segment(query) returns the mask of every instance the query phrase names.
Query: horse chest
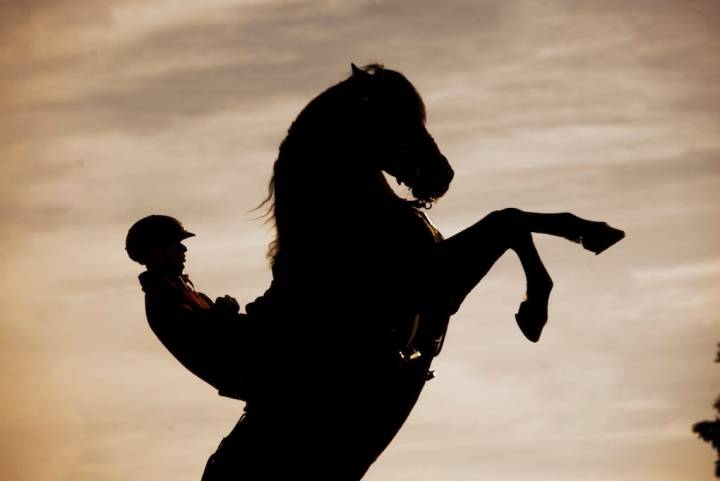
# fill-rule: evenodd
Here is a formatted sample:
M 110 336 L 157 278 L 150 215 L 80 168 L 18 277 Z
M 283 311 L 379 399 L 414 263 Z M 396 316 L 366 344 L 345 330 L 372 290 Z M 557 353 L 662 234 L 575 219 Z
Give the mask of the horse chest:
M 429 219 L 426 214 L 421 211 L 412 208 L 405 211 L 401 215 L 387 221 L 387 243 L 389 248 L 394 250 L 398 258 L 404 259 L 404 267 L 417 267 L 423 264 L 423 257 L 434 244 L 444 239 Z

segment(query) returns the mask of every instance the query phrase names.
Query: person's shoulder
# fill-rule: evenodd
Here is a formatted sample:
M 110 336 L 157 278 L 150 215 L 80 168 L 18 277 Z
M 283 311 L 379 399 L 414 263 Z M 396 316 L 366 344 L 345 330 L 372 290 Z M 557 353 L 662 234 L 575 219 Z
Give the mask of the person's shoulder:
M 161 274 L 151 271 L 145 271 L 139 275 L 139 279 L 142 289 L 146 295 L 166 294 L 178 291 L 176 284 L 170 276 Z

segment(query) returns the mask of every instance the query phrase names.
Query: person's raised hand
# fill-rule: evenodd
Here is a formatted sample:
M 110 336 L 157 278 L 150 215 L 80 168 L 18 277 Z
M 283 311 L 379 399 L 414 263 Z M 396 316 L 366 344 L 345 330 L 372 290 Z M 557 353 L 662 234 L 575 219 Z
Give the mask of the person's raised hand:
M 228 295 L 222 297 L 218 297 L 215 302 L 216 307 L 217 307 L 223 311 L 234 314 L 239 312 L 239 304 L 236 299 Z

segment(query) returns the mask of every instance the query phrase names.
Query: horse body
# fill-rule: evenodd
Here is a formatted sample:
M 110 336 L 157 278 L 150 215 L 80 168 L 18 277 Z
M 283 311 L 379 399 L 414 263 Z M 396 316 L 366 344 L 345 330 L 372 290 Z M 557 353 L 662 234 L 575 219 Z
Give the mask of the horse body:
M 277 235 L 269 251 L 273 273 L 272 285 L 264 295 L 245 307 L 253 329 L 252 378 L 245 416 L 208 462 L 203 481 L 234 479 L 302 479 L 358 481 L 400 429 L 415 404 L 427 378 L 432 357 L 438 354 L 449 318 L 502 254 L 511 249 L 518 255 L 528 280 L 528 300 L 522 304 L 516 321 L 528 339 L 537 341 L 547 316 L 547 300 L 552 284 L 532 242 L 531 232 L 542 232 L 582 242 L 598 253 L 619 240 L 623 232 L 567 214 L 534 214 L 512 209 L 494 212 L 446 241 L 417 208 L 430 205 L 448 190 L 454 173 L 425 127 L 425 107 L 411 83 L 400 74 L 373 64 L 361 70 L 354 66 L 352 76 L 318 95 L 298 116 L 280 147 L 267 199 Z M 382 171 L 410 187 L 415 201 L 400 199 L 388 185 Z M 402 361 L 401 352 L 421 354 L 414 361 Z
M 435 242 L 437 236 L 409 206 L 404 204 L 386 205 L 382 211 L 371 210 L 366 202 L 361 213 L 343 207 L 348 215 L 346 225 L 331 224 L 323 235 L 334 236 L 331 243 L 317 243 L 297 256 L 278 256 L 273 267 L 274 281 L 266 294 L 245 309 L 257 326 L 262 345 L 253 371 L 258 374 L 254 395 L 248 399 L 247 417 L 266 433 L 258 437 L 265 439 L 273 458 L 292 462 L 293 474 L 312 473 L 313 479 L 351 480 L 360 478 L 390 442 L 408 417 L 425 383 L 432 356 L 428 353 L 414 361 L 401 361 L 397 352 L 406 346 L 415 320 L 423 308 L 417 298 L 422 292 L 418 283 L 423 251 Z M 275 446 L 278 439 L 285 439 L 282 448 Z M 362 222 L 370 216 L 374 223 Z
M 382 359 L 383 344 L 387 344 L 392 330 L 403 331 L 421 311 L 423 278 L 430 274 L 424 267 L 427 252 L 442 236 L 425 219 L 415 206 L 394 193 L 381 173 L 394 161 L 395 176 L 419 175 L 404 171 L 420 169 L 419 160 L 425 159 L 423 170 L 439 170 L 434 164 L 442 163 L 443 175 L 426 174 L 442 185 L 424 185 L 428 195 L 442 195 L 449 184 L 453 172 L 424 127 L 424 105 L 411 84 L 400 74 L 374 66 L 375 74 L 357 73 L 319 95 L 303 110 L 290 128 L 274 166 L 270 197 L 277 235 L 270 252 L 273 265 L 273 285 L 278 305 L 298 305 L 307 321 L 298 326 L 300 339 L 304 332 L 312 332 L 312 339 L 327 339 L 327 343 L 312 342 L 309 355 L 329 349 L 356 350 L 363 366 Z M 396 158 L 404 156 L 413 159 L 410 166 L 398 165 Z M 398 153 L 398 143 L 403 143 L 404 153 Z M 278 318 L 296 317 L 279 312 Z
M 424 262 L 428 249 L 442 238 L 415 206 L 395 195 L 380 171 L 394 169 L 397 176 L 408 178 L 418 173 L 399 164 L 385 170 L 386 157 L 397 162 L 398 155 L 429 156 L 423 169 L 434 169 L 433 161 L 447 163 L 424 128 L 424 106 L 411 84 L 397 73 L 378 69 L 372 77 L 357 74 L 325 91 L 308 104 L 289 129 L 275 163 L 270 198 L 277 236 L 271 250 L 273 281 L 268 292 L 245 308 L 255 328 L 259 346 L 255 353 L 253 395 L 248 398 L 246 423 L 257 427 L 244 437 L 253 439 L 253 458 L 277 458 L 294 465 L 294 476 L 312 473 L 313 479 L 358 480 L 401 428 L 424 386 L 432 356 L 429 351 L 414 361 L 401 361 L 399 351 L 427 345 L 415 320 L 429 317 L 423 305 Z M 430 195 L 443 193 L 453 173 L 447 164 L 445 175 L 434 176 L 446 185 L 421 187 Z M 398 137 L 403 141 L 404 153 L 395 152 Z

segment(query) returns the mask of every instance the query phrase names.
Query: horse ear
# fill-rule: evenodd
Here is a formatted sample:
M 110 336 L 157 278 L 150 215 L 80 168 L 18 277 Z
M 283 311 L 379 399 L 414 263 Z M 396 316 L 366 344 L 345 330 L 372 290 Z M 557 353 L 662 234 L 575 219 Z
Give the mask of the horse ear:
M 363 86 L 360 89 L 361 95 L 360 99 L 361 103 L 365 104 L 369 102 L 370 96 L 370 92 L 372 89 L 372 85 L 370 81 L 372 76 L 366 71 L 358 67 L 353 63 L 351 63 L 352 77 L 360 80 L 359 85 Z
M 364 78 L 369 76 L 369 74 L 355 65 L 354 63 L 351 63 L 352 74 L 353 76 L 362 77 Z

